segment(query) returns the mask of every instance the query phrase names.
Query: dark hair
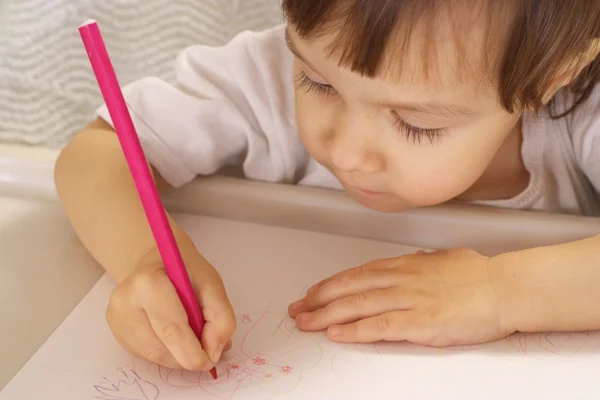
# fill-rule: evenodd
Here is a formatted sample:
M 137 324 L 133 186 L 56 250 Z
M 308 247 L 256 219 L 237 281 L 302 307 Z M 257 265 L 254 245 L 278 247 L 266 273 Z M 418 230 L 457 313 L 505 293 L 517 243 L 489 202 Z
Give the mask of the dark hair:
M 425 22 L 424 35 L 434 35 L 432 27 L 438 22 L 450 23 L 457 34 L 468 24 L 464 11 L 480 11 L 474 17 L 486 24 L 486 35 L 482 50 L 497 49 L 496 54 L 483 57 L 493 69 L 493 80 L 498 88 L 501 103 L 506 110 L 513 113 L 515 104 L 540 110 L 543 105 L 543 97 L 551 89 L 557 73 L 567 67 L 564 60 L 578 60 L 583 52 L 588 51 L 593 39 L 600 38 L 600 0 L 594 0 L 282 0 L 282 10 L 287 20 L 303 40 L 310 40 L 326 34 L 335 34 L 330 47 L 331 53 L 339 57 L 339 64 L 365 76 L 374 77 L 380 73 L 387 54 L 406 50 L 412 32 L 418 23 Z M 596 57 L 573 81 L 569 89 L 578 96 L 573 105 L 558 117 L 566 115 L 587 99 L 600 79 L 600 57 Z M 455 25 L 458 20 L 465 22 L 460 28 Z M 426 45 L 435 40 L 423 40 Z M 504 35 L 496 35 L 501 30 Z

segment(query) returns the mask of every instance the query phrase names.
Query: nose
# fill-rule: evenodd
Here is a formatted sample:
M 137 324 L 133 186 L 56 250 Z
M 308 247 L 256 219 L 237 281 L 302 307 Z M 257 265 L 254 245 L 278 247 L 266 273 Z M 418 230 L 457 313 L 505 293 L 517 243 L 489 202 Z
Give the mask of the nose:
M 331 150 L 331 161 L 336 168 L 345 172 L 355 172 L 367 174 L 373 174 L 381 171 L 384 167 L 384 159 L 382 154 L 371 147 L 366 136 L 356 132 L 350 132 L 350 130 L 337 132 L 332 141 Z

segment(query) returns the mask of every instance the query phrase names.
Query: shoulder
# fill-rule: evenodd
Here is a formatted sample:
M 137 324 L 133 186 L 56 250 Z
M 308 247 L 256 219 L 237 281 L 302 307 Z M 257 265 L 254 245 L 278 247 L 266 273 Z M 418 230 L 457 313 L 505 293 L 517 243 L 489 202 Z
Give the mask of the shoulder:
M 571 130 L 575 133 L 585 131 L 597 126 L 600 121 L 600 84 L 597 84 L 585 101 L 581 102 L 575 109 L 563 117 Z M 552 111 L 553 115 L 561 114 L 574 105 L 577 100 L 578 96 L 571 92 L 561 92 L 555 97 Z
M 587 178 L 599 194 L 600 192 L 600 83 L 594 89 L 588 98 L 570 113 L 554 124 L 567 132 L 557 132 L 559 135 L 566 134 L 572 147 L 572 153 L 578 168 Z M 570 94 L 562 99 L 562 104 L 558 106 L 569 106 L 573 104 L 575 100 L 574 95 Z
M 285 42 L 285 25 L 280 25 L 261 31 L 242 31 L 225 44 L 220 46 L 194 45 L 183 50 L 178 56 L 175 62 L 174 71 L 178 86 L 202 97 L 209 93 L 228 94 L 228 97 L 238 97 L 242 102 L 251 100 L 255 104 L 263 103 L 274 95 L 281 97 L 285 97 L 289 95 L 291 81 L 290 76 L 293 69 L 293 58 Z
M 237 34 L 225 44 L 220 46 L 213 46 L 200 44 L 189 46 L 180 53 L 176 61 L 176 66 L 181 66 L 191 62 L 195 65 L 203 65 L 207 64 L 218 65 L 222 68 L 234 68 L 244 66 L 243 62 L 249 62 L 261 64 L 265 64 L 274 63 L 279 64 L 288 61 L 292 58 L 285 44 L 285 25 L 280 25 L 261 31 L 243 31 Z
M 600 157 L 600 84 L 597 84 L 587 99 L 576 107 L 573 111 L 561 118 L 554 120 L 567 132 L 563 132 L 570 137 L 574 152 L 576 157 L 581 164 L 590 164 L 592 160 Z M 560 93 L 554 100 L 553 115 L 559 114 L 567 110 L 574 104 L 577 99 L 576 95 L 572 93 Z

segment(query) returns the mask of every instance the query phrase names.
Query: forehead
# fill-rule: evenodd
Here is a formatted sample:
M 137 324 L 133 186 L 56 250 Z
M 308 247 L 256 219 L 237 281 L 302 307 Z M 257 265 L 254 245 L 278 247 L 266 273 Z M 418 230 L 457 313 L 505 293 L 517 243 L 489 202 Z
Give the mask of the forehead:
M 483 87 L 493 85 L 497 82 L 498 66 L 514 13 L 514 1 L 480 0 L 475 1 L 435 0 L 409 2 L 394 0 L 382 0 L 379 6 L 367 1 L 360 0 L 342 1 L 327 0 L 319 2 L 305 2 L 301 8 L 289 14 L 289 24 L 310 50 L 320 51 L 326 60 L 360 75 L 392 82 L 412 82 L 433 87 L 447 86 L 452 83 Z M 316 7 L 317 3 L 326 3 L 326 8 Z
M 467 116 L 480 112 L 485 108 L 495 108 L 497 104 L 495 87 L 476 73 L 462 75 L 457 73 L 454 66 L 466 68 L 450 57 L 451 52 L 442 53 L 436 60 L 436 65 L 428 65 L 427 71 L 423 70 L 422 59 L 417 53 L 409 53 L 399 58 L 396 64 L 393 56 L 387 56 L 380 73 L 373 77 L 358 73 L 341 64 L 338 57 L 331 51 L 331 38 L 327 35 L 308 41 L 302 39 L 291 25 L 286 34 L 289 47 L 304 64 L 314 73 L 319 75 L 340 92 L 352 94 L 358 100 L 387 107 L 397 105 L 402 108 L 450 117 Z

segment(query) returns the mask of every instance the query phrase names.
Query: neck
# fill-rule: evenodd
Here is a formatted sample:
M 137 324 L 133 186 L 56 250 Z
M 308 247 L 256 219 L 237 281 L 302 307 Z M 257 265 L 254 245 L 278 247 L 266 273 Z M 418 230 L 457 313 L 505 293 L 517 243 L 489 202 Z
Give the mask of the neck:
M 457 198 L 457 200 L 464 201 L 498 200 L 511 198 L 522 192 L 527 186 L 529 182 L 529 174 L 523 162 L 521 154 L 522 142 L 522 136 L 521 121 L 519 121 L 507 137 L 494 158 L 488 167 L 477 181 L 466 191 Z

